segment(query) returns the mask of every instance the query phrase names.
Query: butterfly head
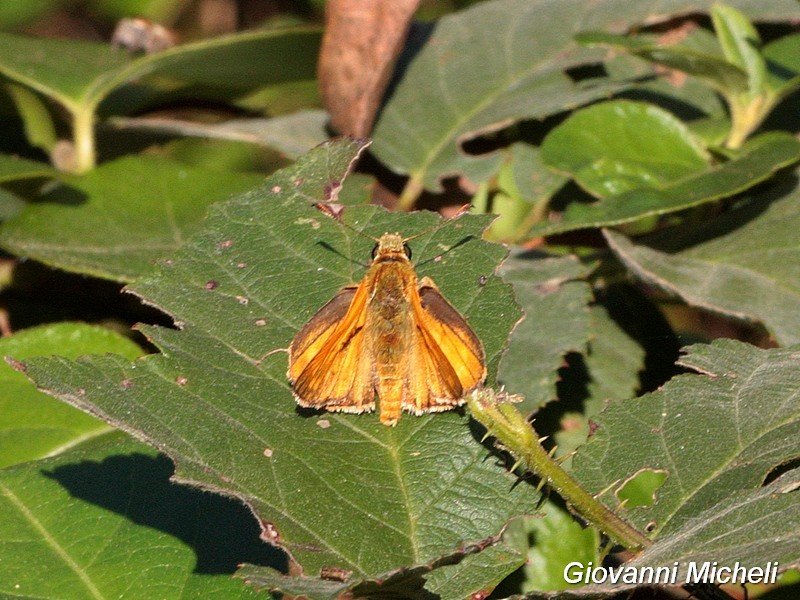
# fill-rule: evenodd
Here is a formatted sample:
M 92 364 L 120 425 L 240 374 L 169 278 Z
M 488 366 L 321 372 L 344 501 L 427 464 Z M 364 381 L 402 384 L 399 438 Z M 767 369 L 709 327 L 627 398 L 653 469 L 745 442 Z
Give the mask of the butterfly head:
M 406 243 L 406 239 L 402 237 L 399 233 L 390 233 L 386 232 L 378 239 L 372 255 L 374 259 L 399 260 L 407 260 L 411 258 L 411 251 Z

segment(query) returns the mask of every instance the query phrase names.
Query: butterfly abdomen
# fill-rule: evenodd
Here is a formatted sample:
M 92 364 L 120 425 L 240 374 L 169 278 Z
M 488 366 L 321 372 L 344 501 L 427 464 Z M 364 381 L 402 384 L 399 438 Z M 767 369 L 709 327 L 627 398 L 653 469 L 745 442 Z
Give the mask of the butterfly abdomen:
M 371 316 L 368 324 L 374 332 L 375 378 L 375 386 L 380 405 L 380 417 L 382 424 L 395 424 L 401 415 L 403 396 L 407 387 L 406 377 L 412 334 L 413 323 L 408 298 L 409 289 L 416 289 L 416 276 L 408 267 L 408 262 L 405 256 L 397 260 L 384 257 L 378 262 L 379 268 L 373 266 L 375 279 L 374 294 L 369 300 L 370 308 L 368 312 Z

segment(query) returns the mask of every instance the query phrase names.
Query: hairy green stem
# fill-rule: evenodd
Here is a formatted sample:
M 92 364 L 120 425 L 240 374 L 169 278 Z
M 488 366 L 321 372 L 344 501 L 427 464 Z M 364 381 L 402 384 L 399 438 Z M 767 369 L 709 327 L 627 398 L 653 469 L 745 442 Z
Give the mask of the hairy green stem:
M 608 508 L 578 484 L 552 457 L 543 447 L 535 431 L 520 412 L 508 402 L 508 395 L 485 388 L 474 392 L 467 400 L 472 416 L 483 425 L 492 436 L 530 471 L 538 476 L 567 502 L 573 511 L 608 535 L 611 539 L 632 551 L 638 551 L 651 545 L 651 540 Z

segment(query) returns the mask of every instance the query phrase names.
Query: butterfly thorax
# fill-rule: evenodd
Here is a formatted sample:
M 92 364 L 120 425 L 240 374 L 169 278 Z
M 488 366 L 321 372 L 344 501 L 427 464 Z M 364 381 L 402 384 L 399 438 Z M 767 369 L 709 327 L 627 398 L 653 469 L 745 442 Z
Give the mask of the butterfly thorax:
M 398 234 L 385 233 L 379 240 L 375 253 L 375 257 L 367 275 L 372 293 L 368 301 L 378 318 L 374 324 L 388 335 L 402 325 L 403 318 L 408 312 L 408 291 L 416 286 L 416 275 L 408 257 L 404 239 Z
M 367 301 L 370 308 L 367 312 L 369 324 L 378 334 L 376 342 L 379 351 L 396 352 L 395 348 L 403 346 L 409 333 L 410 320 L 409 291 L 417 286 L 416 275 L 407 258 L 402 254 L 402 260 L 375 261 L 367 276 L 371 281 L 372 294 Z

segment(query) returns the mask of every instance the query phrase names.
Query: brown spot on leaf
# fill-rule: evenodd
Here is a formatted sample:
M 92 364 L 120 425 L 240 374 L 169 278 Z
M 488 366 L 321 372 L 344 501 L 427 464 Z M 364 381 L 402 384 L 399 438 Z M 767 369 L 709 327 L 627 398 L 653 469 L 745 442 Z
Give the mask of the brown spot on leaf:
M 12 368 L 21 373 L 27 373 L 27 366 L 23 362 L 13 359 L 12 357 L 6 356 L 5 359 L 6 363 L 10 365 Z
M 269 543 L 276 545 L 280 544 L 281 540 L 280 534 L 275 526 L 272 522 L 262 520 L 260 523 L 262 532 L 261 530 L 260 538 Z
M 560 289 L 563 282 L 563 278 L 552 278 L 537 285 L 536 290 L 538 293 L 547 295 L 556 292 Z
M 324 198 L 327 202 L 338 197 L 338 192 L 341 187 L 341 182 L 337 180 L 332 180 L 324 186 Z

